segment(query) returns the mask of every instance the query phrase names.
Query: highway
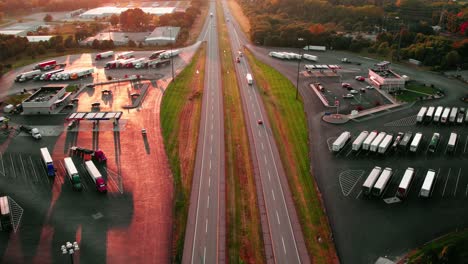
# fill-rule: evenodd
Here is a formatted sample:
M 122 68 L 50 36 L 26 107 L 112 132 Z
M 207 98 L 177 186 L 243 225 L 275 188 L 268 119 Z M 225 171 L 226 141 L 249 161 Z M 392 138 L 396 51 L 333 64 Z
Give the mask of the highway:
M 242 57 L 240 63 L 236 63 L 236 71 L 238 79 L 249 136 L 251 153 L 255 163 L 256 173 L 260 178 L 262 192 L 257 195 L 264 200 L 267 221 L 262 221 L 264 231 L 267 224 L 270 240 L 265 242 L 267 263 L 311 263 L 308 255 L 303 236 L 286 177 L 275 141 L 272 135 L 267 115 L 254 80 L 253 85 L 247 85 L 246 74 L 251 72 L 247 59 Z M 238 56 L 238 51 L 242 51 L 244 45 L 249 44 L 234 19 L 228 12 L 227 3 L 223 0 L 223 8 L 225 15 L 234 58 Z M 264 124 L 259 124 L 257 120 L 262 120 Z
M 222 97 L 220 63 L 218 43 L 218 34 L 216 24 L 216 13 L 214 2 L 211 1 L 209 11 L 214 17 L 208 17 L 198 40 L 207 41 L 205 77 L 200 128 L 190 202 L 189 213 L 184 244 L 183 263 L 225 263 L 225 177 L 223 108 Z

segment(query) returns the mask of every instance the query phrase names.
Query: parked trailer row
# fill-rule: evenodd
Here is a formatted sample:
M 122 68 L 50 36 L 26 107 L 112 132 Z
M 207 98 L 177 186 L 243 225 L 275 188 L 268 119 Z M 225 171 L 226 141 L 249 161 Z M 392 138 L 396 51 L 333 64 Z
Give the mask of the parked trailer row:
M 369 174 L 362 186 L 362 190 L 365 196 L 372 195 L 378 197 L 382 196 L 387 186 L 390 181 L 393 174 L 393 170 L 388 167 L 383 170 L 380 166 L 375 166 Z M 414 178 L 415 172 L 414 168 L 408 167 L 405 171 L 403 176 L 399 183 L 397 191 L 396 196 L 402 199 L 406 197 L 408 193 Z M 434 185 L 436 175 L 435 170 L 429 169 L 426 174 L 424 181 L 419 192 L 419 197 L 427 198 L 431 195 Z
M 77 169 L 71 157 L 65 157 L 64 161 L 66 173 L 72 185 L 74 190 L 79 191 L 83 190 L 82 183 Z M 107 188 L 106 183 L 103 177 L 93 162 L 90 160 L 85 162 L 85 168 L 95 184 L 97 191 L 103 193 L 107 192 Z
M 468 111 L 463 107 L 457 108 L 459 107 L 448 107 L 438 106 L 437 108 L 433 106 L 427 107 L 422 106 L 417 114 L 416 121 L 419 123 L 427 122 L 431 122 L 446 124 L 450 123 L 451 124 L 459 124 L 468 123 Z
M 12 219 L 10 207 L 8 198 L 7 196 L 3 196 L 1 197 L 0 198 L 0 231 L 8 231 L 12 230 L 13 225 L 12 224 Z

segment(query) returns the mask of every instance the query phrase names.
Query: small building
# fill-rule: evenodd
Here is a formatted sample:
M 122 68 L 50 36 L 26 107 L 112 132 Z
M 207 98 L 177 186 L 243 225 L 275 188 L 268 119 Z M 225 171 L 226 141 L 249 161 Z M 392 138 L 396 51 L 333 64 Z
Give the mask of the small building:
M 56 111 L 57 107 L 67 102 L 71 93 L 66 93 L 67 84 L 51 84 L 42 87 L 29 97 L 23 101 L 22 105 L 23 109 L 23 113 L 27 115 L 40 114 L 52 114 Z
M 20 37 L 24 37 L 27 36 L 28 31 L 26 30 L 10 30 L 6 29 L 4 30 L 0 30 L 0 34 L 3 35 L 12 35 Z
M 167 26 L 165 27 L 156 27 L 152 33 L 148 36 L 147 36 L 145 40 L 145 44 L 150 45 L 164 45 L 171 44 L 175 43 L 177 38 L 180 31 L 180 27 L 173 27 Z
M 100 41 L 101 42 L 104 40 L 113 40 L 114 44 L 114 45 L 119 46 L 127 45 L 130 39 L 131 40 L 132 40 L 136 42 L 136 43 L 143 42 L 148 32 L 101 32 L 92 37 L 90 37 L 80 42 L 81 45 L 87 45 L 87 44 L 91 45 L 94 40 L 96 39 Z
M 50 40 L 53 36 L 51 35 L 47 35 L 49 36 L 26 36 L 26 38 L 27 38 L 29 42 L 38 42 L 42 41 L 46 42 Z
M 398 74 L 391 70 L 390 65 L 391 63 L 387 61 L 385 61 L 375 64 L 376 67 L 372 69 L 369 69 L 369 79 L 371 83 L 379 88 L 388 92 L 394 92 L 403 89 L 405 86 L 406 79 Z
M 44 25 L 44 23 L 32 22 L 28 23 L 17 23 L 12 25 L 5 28 L 0 29 L 0 34 L 9 35 L 22 36 L 26 36 L 28 32 L 33 32 L 37 31 L 40 27 Z
M 104 6 L 106 7 L 100 7 L 92 9 L 89 10 L 81 14 L 80 13 L 80 18 L 89 19 L 108 17 L 109 17 L 114 14 L 119 15 L 129 9 L 133 8 L 132 6 L 128 7 L 127 7 Z M 149 14 L 154 15 L 161 16 L 159 15 L 169 14 L 174 12 L 176 8 L 174 7 L 141 7 L 142 11 Z
M 66 14 L 65 17 L 68 18 L 72 18 L 76 16 L 80 15 L 85 12 L 85 9 L 79 9 L 72 11 Z

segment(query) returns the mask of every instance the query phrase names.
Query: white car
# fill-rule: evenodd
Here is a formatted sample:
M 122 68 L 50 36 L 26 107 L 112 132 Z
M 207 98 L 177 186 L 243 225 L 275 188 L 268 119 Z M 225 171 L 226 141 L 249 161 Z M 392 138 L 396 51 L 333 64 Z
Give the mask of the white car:
M 358 91 L 353 89 L 354 90 L 350 90 L 350 93 L 353 94 L 358 94 L 359 92 Z
M 372 86 L 366 86 L 367 89 L 374 89 L 374 87 Z
M 344 97 L 342 98 L 354 98 L 354 95 L 352 94 L 347 94 L 342 96 Z

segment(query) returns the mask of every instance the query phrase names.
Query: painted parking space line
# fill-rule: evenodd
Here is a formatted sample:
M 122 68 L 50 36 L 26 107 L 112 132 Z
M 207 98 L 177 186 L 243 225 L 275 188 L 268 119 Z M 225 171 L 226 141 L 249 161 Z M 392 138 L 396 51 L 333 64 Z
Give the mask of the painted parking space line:
M 356 197 L 356 199 L 360 199 L 359 198 L 362 192 L 362 190 L 360 190 L 360 191 Z
M 468 137 L 467 135 L 466 139 L 463 153 L 465 153 L 467 148 L 468 142 Z
M 446 180 L 442 194 L 442 198 L 443 197 L 445 196 L 445 192 L 446 190 L 447 184 L 449 180 L 451 172 L 451 168 L 449 168 L 448 174 L 446 178 Z
M 461 173 L 461 168 L 459 168 L 457 179 L 454 192 L 454 196 L 456 196 L 456 194 L 458 186 L 459 180 Z
M 467 196 L 468 194 L 468 183 L 466 186 L 465 196 Z
M 21 154 L 19 154 L 19 159 L 23 170 L 23 174 L 26 179 L 27 175 L 23 161 Z
M 15 179 L 17 177 L 16 172 L 15 168 L 14 170 L 15 167 L 13 161 L 11 153 L 10 155 L 10 160 L 12 165 L 14 177 Z
M 2 172 L 0 172 L 2 174 L 4 175 L 2 176 L 6 176 L 5 171 L 4 163 L 3 158 L 3 153 L 0 153 L 0 157 L 2 168 Z
M 32 160 L 31 156 L 29 156 L 29 160 L 32 168 L 33 170 L 34 175 L 36 179 L 36 182 L 39 182 L 39 179 L 36 172 L 35 167 Z

